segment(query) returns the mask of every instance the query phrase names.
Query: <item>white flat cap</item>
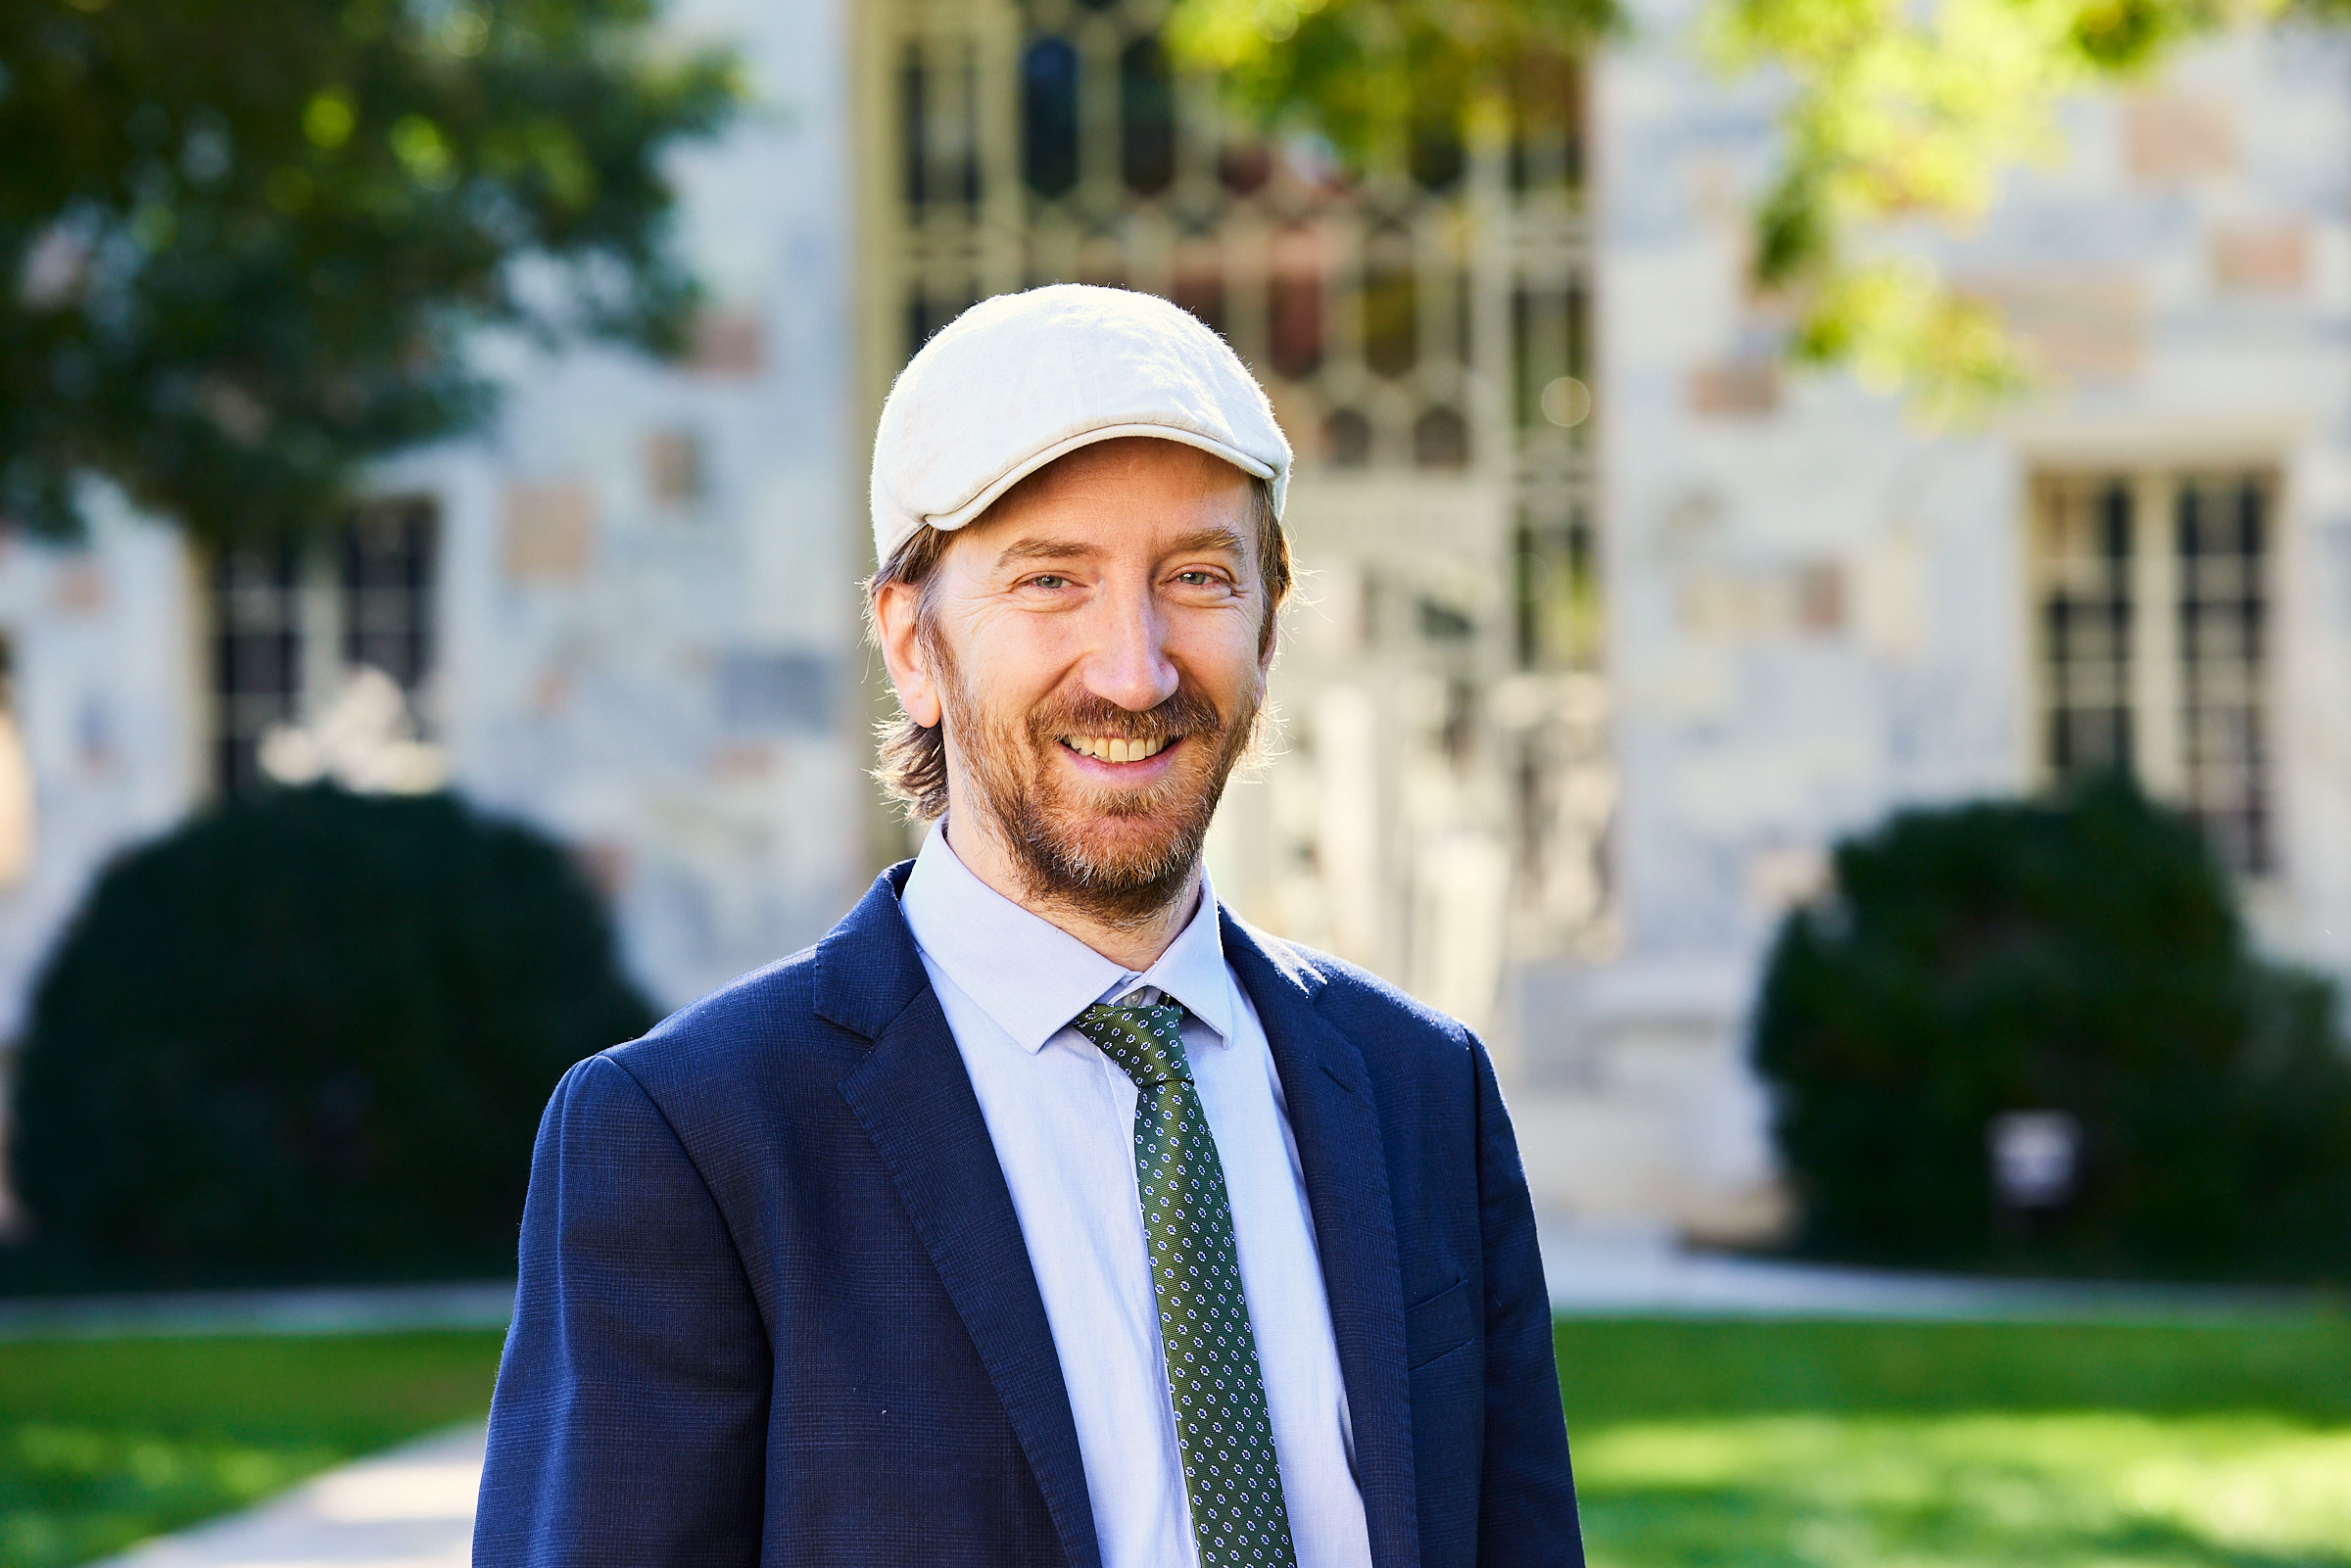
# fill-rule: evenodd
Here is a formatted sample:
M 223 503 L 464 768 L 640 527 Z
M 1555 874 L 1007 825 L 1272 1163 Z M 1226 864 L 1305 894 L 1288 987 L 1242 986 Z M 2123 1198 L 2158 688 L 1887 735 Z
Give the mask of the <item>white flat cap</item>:
M 1270 484 L 1276 517 L 1283 506 L 1292 454 L 1264 392 L 1230 348 L 1197 318 L 1163 299 L 1125 290 L 1083 285 L 1053 285 L 984 300 L 932 337 L 900 373 L 883 407 L 876 438 L 869 494 L 878 561 L 884 561 L 924 524 L 949 532 L 970 523 L 1023 477 L 1083 445 L 1129 435 L 1161 438 L 1196 447 Z

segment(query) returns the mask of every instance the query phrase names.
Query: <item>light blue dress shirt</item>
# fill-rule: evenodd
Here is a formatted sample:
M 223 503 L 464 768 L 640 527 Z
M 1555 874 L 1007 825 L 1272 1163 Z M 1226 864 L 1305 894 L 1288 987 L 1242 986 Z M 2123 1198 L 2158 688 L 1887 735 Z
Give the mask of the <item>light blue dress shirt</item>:
M 1185 1007 L 1182 1040 L 1227 1180 L 1243 1287 L 1256 1338 L 1299 1568 L 1368 1568 L 1369 1552 L 1340 1370 L 1296 1146 L 1262 1022 L 1223 956 L 1215 897 L 1205 883 L 1199 912 L 1147 973 L 1130 972 L 984 884 L 955 855 L 940 825 L 932 830 L 903 891 L 901 905 L 971 1078 L 1019 1219 L 1068 1390 L 1104 1568 L 1156 1568 L 1196 1563 L 1133 1165 L 1132 1128 L 1138 1090 L 1125 1072 L 1068 1024 L 1086 1006 L 1151 989 Z

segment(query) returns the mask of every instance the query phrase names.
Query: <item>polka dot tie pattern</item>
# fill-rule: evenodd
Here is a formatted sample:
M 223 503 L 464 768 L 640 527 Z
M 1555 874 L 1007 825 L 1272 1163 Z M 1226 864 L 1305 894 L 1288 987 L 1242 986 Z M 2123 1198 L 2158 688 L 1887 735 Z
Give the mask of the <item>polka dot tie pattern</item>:
M 1165 1002 L 1150 1006 L 1089 1006 L 1074 1026 L 1131 1077 L 1140 1091 L 1134 1122 L 1136 1171 L 1174 1409 L 1201 1568 L 1294 1568 L 1295 1559 L 1257 1349 L 1241 1285 L 1230 1207 L 1221 1163 L 1180 1039 L 1181 1006 Z

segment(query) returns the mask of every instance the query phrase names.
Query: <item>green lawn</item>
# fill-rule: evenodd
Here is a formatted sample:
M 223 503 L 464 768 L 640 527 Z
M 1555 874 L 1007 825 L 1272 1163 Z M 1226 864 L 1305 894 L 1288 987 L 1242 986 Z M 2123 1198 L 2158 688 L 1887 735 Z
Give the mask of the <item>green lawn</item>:
M 2351 1318 L 2332 1316 L 2156 1327 L 1599 1320 L 1562 1322 L 1558 1331 L 1563 1388 L 1594 1568 L 2351 1568 Z
M 44 1341 L 0 1344 L 0 1568 L 64 1568 L 113 1551 L 137 1540 L 262 1497 L 335 1462 L 487 1409 L 503 1335 L 493 1331 L 315 1338 Z
M 1569 1320 L 1558 1328 L 1563 1386 L 1595 1568 L 2351 1568 L 2351 1316 L 2312 1316 L 2162 1327 Z M 263 1497 L 323 1466 L 485 1409 L 499 1351 L 495 1332 L 316 1338 L 0 1343 L 0 1568 L 66 1568 L 153 1533 Z

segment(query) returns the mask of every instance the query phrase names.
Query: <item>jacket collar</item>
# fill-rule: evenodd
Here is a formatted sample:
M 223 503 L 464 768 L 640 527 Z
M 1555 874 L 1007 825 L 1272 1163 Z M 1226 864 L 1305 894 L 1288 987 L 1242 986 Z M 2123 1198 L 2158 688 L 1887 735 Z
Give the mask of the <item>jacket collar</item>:
M 1381 1122 L 1361 1051 L 1319 1012 L 1329 978 L 1311 958 L 1223 912 L 1223 948 L 1262 1022 L 1280 1079 L 1307 1191 L 1352 1421 L 1358 1481 L 1365 1506 L 1371 1559 L 1380 1568 L 1415 1568 L 1419 1558 L 1401 1269 Z
M 929 985 L 915 942 L 898 907 L 898 897 L 914 864 L 907 860 L 882 873 L 851 911 L 818 943 L 815 952 L 815 1012 L 821 1017 L 866 1038 L 875 1039 Z
M 816 951 L 816 1012 L 873 1043 L 837 1085 L 865 1130 L 979 1354 L 1031 1466 L 1071 1568 L 1100 1568 L 1099 1549 L 1074 1420 L 1051 1332 L 1009 1192 L 970 1078 L 897 903 L 910 862 L 886 873 Z

